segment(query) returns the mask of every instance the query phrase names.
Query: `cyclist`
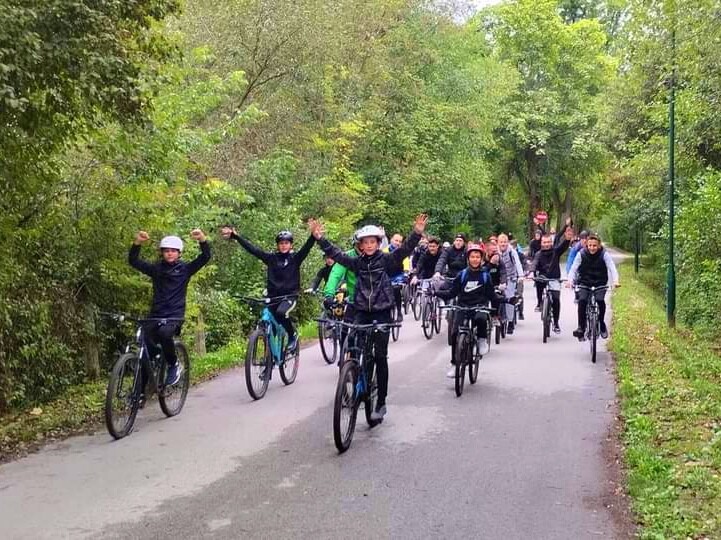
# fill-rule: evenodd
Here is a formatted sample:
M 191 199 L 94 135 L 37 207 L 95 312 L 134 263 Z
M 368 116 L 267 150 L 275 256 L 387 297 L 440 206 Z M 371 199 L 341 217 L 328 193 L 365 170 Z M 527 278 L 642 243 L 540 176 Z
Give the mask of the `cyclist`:
M 353 322 L 355 315 L 353 304 L 356 282 L 356 273 L 339 263 L 335 263 L 333 266 L 324 290 L 324 307 L 329 310 L 333 305 L 335 296 L 344 282 L 346 287 L 346 306 L 344 314 L 344 322 L 349 323 Z M 360 253 L 360 245 L 355 233 L 353 236 L 353 248 L 345 252 L 350 257 L 358 257 Z M 344 341 L 348 331 L 346 327 L 342 327 L 341 332 L 341 342 Z
M 491 303 L 495 304 L 497 300 L 491 278 L 483 264 L 484 253 L 479 244 L 468 244 L 467 249 L 467 267 L 459 273 L 458 278 L 453 281 L 449 289 L 440 289 L 437 293 L 440 298 L 447 300 L 456 298 L 459 306 L 464 307 L 487 306 Z M 461 325 L 467 318 L 474 317 L 476 324 L 477 339 L 485 341 L 487 334 L 487 327 L 484 313 L 458 312 L 463 315 L 453 317 L 453 322 L 451 356 L 451 364 L 454 364 L 456 356 L 456 336 Z M 455 377 L 455 368 L 451 367 L 447 375 L 450 379 Z
M 537 252 L 529 267 L 529 276 L 535 273 L 540 276 L 549 279 L 561 279 L 560 262 L 560 258 L 567 249 L 573 237 L 573 231 L 569 217 L 559 238 L 563 240 L 554 246 L 553 241 L 550 234 L 544 234 L 541 239 L 541 250 Z M 557 334 L 561 332 L 559 323 L 560 311 L 560 291 L 552 291 L 553 332 Z M 540 312 L 543 296 L 547 283 L 536 282 L 537 300 L 537 305 L 535 311 Z
M 426 250 L 420 255 L 416 268 L 414 269 L 415 273 L 413 280 L 414 285 L 418 280 L 431 279 L 434 275 L 436 266 L 441 256 L 440 247 L 440 242 L 438 238 L 434 236 L 430 236 L 428 239 L 428 245 Z
M 421 239 L 418 245 L 414 250 L 412 255 L 410 259 L 411 261 L 411 273 L 415 272 L 417 268 L 418 262 L 422 254 L 426 251 L 428 244 L 428 236 L 424 234 Z
M 499 287 L 501 283 L 500 260 L 500 256 L 498 253 L 498 247 L 496 242 L 489 239 L 489 241 L 486 245 L 486 256 L 484 264 L 485 269 L 489 274 L 494 288 Z
M 356 236 L 360 244 L 360 255 L 356 257 L 348 256 L 324 237 L 324 227 L 318 222 L 312 219 L 309 224 L 312 235 L 317 239 L 324 253 L 356 273 L 356 284 L 353 303 L 356 312 L 354 322 L 358 324 L 391 323 L 391 309 L 394 301 L 390 276 L 417 245 L 426 226 L 428 216 L 420 215 L 415 218 L 414 229 L 402 245 L 391 253 L 383 253 L 380 249 L 382 233 L 380 228 L 372 225 L 366 226 L 357 231 Z M 388 389 L 388 353 L 389 331 L 381 331 L 373 333 L 374 345 L 374 359 L 376 364 L 378 383 L 378 400 L 375 411 L 371 412 L 371 420 L 376 421 L 382 420 L 387 411 L 386 400 Z
M 327 284 L 334 262 L 330 257 L 326 257 L 324 266 L 319 270 L 311 283 L 310 288 L 305 292 L 312 293 L 316 293 L 320 288 L 322 282 Z
M 141 245 L 151 239 L 146 231 L 138 231 L 130 249 L 128 260 L 130 265 L 152 279 L 153 287 L 153 296 L 151 309 L 148 318 L 157 319 L 183 319 L 185 314 L 187 290 L 188 284 L 193 275 L 211 260 L 211 251 L 205 235 L 200 229 L 194 229 L 189 235 L 199 243 L 200 255 L 188 263 L 180 260 L 183 249 L 183 242 L 178 236 L 167 236 L 161 239 L 160 245 L 161 259 L 158 263 L 150 263 L 140 258 Z M 150 351 L 161 347 L 167 366 L 166 385 L 171 386 L 177 384 L 182 374 L 182 366 L 178 363 L 173 338 L 181 332 L 182 322 L 178 321 L 159 322 L 146 322 L 145 333 Z M 142 373 L 145 382 L 146 373 Z
M 443 274 L 450 279 L 454 278 L 467 267 L 466 256 L 466 243 L 467 239 L 465 233 L 458 233 L 455 237 L 453 244 L 442 252 L 436 264 L 434 277 L 440 279 Z
M 520 278 L 516 284 L 516 295 L 520 298 L 518 306 L 519 307 L 518 318 L 521 321 L 525 319 L 524 314 L 523 291 L 524 293 L 524 281 Z M 517 252 L 519 260 L 524 271 L 527 268 L 528 262 L 526 255 L 515 239 L 511 239 L 510 242 L 511 248 Z
M 502 233 L 498 237 L 498 247 L 500 258 L 500 283 L 506 286 L 503 290 L 506 299 L 511 299 L 515 297 L 517 290 L 517 285 L 519 278 L 523 278 L 524 274 L 524 270 L 519 257 L 517 251 L 510 246 L 508 235 Z M 508 321 L 507 334 L 513 334 L 514 330 L 514 323 L 513 323 L 515 307 L 510 304 L 505 304 L 502 308 L 506 321 Z
M 528 259 L 532 261 L 536 254 L 541 248 L 541 239 L 543 234 L 540 229 L 536 229 L 534 233 L 534 238 L 530 241 L 528 251 Z
M 597 234 L 588 233 L 586 246 L 575 259 L 568 275 L 568 287 L 578 284 L 588 287 L 601 287 L 612 283 L 614 287 L 620 287 L 619 276 L 614 262 L 608 251 L 602 246 L 600 238 Z M 578 289 L 576 293 L 578 301 L 578 327 L 572 334 L 580 340 L 583 340 L 586 328 L 586 312 L 590 291 L 585 289 Z M 602 339 L 608 339 L 608 331 L 605 322 L 606 305 L 605 300 L 606 290 L 595 292 L 599 312 L 600 332 Z
M 566 273 L 569 274 L 574 261 L 578 253 L 580 253 L 586 246 L 587 241 L 589 234 L 588 232 L 584 230 L 579 235 L 579 240 L 570 248 L 568 257 L 567 258 L 566 269 Z
M 410 257 L 403 258 L 402 263 L 394 272 L 391 276 L 391 280 L 394 285 L 402 285 L 407 281 L 410 270 Z M 393 289 L 396 308 L 396 322 L 403 322 L 402 303 L 402 293 L 400 287 L 394 287 Z M 392 236 L 387 248 L 383 249 L 383 253 L 391 253 L 401 246 L 404 239 L 401 234 L 397 233 Z
M 267 267 L 267 294 L 269 298 L 286 297 L 281 300 L 268 306 L 276 321 L 282 325 L 288 335 L 288 350 L 294 350 L 298 343 L 297 333 L 289 315 L 295 309 L 300 289 L 301 278 L 300 273 L 300 267 L 312 248 L 315 239 L 311 235 L 298 252 L 293 251 L 293 236 L 291 232 L 286 230 L 279 232 L 275 237 L 277 252 L 267 252 L 256 246 L 242 236 L 237 233 L 236 229 L 226 226 L 221 231 L 223 238 L 236 240 L 246 251 L 263 262 Z

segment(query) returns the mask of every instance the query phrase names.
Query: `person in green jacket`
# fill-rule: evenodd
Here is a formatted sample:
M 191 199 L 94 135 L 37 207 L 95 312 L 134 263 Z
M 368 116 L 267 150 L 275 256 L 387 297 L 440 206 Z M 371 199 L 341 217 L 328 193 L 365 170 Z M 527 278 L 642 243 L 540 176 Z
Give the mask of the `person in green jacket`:
M 346 309 L 344 315 L 344 322 L 353 324 L 355 312 L 352 304 L 355 292 L 356 280 L 356 274 L 341 264 L 335 263 L 332 268 L 324 289 L 324 305 L 327 309 L 333 304 L 335 296 L 343 283 L 346 285 Z M 354 248 L 346 252 L 346 255 L 354 258 L 358 256 L 358 242 L 354 235 L 353 241 L 354 243 Z M 342 342 L 347 334 L 347 328 L 343 327 L 341 335 Z

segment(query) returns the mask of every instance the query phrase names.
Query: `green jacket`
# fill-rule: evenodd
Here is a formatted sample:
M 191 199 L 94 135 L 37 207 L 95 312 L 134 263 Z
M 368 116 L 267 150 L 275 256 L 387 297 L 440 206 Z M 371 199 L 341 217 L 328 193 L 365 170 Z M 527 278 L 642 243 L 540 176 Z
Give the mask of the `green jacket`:
M 347 289 L 347 297 L 349 302 L 352 302 L 355 294 L 356 278 L 356 274 L 345 267 L 337 263 L 335 263 L 332 268 L 324 289 L 324 297 L 333 297 L 342 283 L 345 282 Z M 346 254 L 351 257 L 357 257 L 358 255 L 354 248 L 346 252 Z

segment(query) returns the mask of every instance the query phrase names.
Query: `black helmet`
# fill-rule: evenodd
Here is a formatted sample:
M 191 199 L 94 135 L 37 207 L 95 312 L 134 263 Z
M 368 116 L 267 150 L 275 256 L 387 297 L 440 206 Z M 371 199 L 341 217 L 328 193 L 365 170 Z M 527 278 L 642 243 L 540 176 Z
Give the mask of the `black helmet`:
M 461 232 L 460 232 L 456 234 L 455 239 L 461 239 L 465 242 L 464 243 L 467 241 L 467 237 L 465 233 Z
M 282 241 L 288 241 L 292 243 L 293 241 L 293 234 L 289 231 L 285 230 L 280 232 L 279 232 L 276 237 L 276 243 L 278 243 Z
M 588 238 L 590 234 L 588 231 L 584 230 L 580 232 L 579 237 L 579 238 L 583 239 L 587 239 Z

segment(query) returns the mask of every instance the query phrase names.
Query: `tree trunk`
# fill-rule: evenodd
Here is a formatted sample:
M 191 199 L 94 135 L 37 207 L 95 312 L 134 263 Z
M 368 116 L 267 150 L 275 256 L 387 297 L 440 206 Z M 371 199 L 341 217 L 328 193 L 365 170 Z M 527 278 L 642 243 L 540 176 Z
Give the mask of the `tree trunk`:
M 198 315 L 197 323 L 195 328 L 194 345 L 194 353 L 198 356 L 204 356 L 206 353 L 206 336 L 204 318 L 201 310 Z
M 86 376 L 92 380 L 99 378 L 100 374 L 100 351 L 99 338 L 96 326 L 96 316 L 89 304 L 86 309 L 86 316 L 89 321 L 88 326 L 90 330 L 85 340 L 84 349 L 84 363 Z
M 536 212 L 542 210 L 538 186 L 538 172 L 539 158 L 535 151 L 531 149 L 527 149 L 525 155 L 527 170 L 527 177 L 526 182 L 527 188 L 527 193 L 529 198 L 528 221 L 528 226 L 529 238 L 533 238 L 535 230 L 535 226 L 533 222 Z

